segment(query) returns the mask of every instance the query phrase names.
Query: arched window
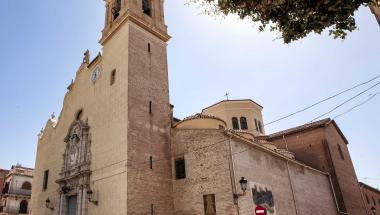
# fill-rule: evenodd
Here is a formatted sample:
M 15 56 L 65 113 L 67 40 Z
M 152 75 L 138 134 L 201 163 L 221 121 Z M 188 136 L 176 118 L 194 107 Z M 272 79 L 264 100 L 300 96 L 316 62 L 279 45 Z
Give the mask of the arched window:
M 27 214 L 28 212 L 28 202 L 26 200 L 22 200 L 20 203 L 19 212 L 21 214 Z
M 83 110 L 81 109 L 78 111 L 77 112 L 75 116 L 76 120 L 80 120 L 82 116 Z
M 242 130 L 248 130 L 247 119 L 245 117 L 241 117 L 240 120 L 240 125 Z
M 32 186 L 30 182 L 25 182 L 23 183 L 21 188 L 25 190 L 31 190 L 32 188 Z
M 261 121 L 258 121 L 258 125 L 260 133 L 263 133 L 263 129 Z
M 238 118 L 234 117 L 232 119 L 232 123 L 233 129 L 238 130 L 239 130 L 239 122 Z
M 115 0 L 114 7 L 113 6 L 111 13 L 112 11 L 113 16 L 113 20 L 114 20 L 120 15 L 121 5 L 121 0 Z
M 152 0 L 142 0 L 142 8 L 144 13 L 149 16 L 151 15 L 151 3 L 150 1 Z

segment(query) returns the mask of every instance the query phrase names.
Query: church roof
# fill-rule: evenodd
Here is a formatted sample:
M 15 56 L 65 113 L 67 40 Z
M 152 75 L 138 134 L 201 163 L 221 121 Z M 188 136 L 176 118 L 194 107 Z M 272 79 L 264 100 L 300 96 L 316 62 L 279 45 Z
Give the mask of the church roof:
M 187 121 L 199 119 L 213 119 L 218 120 L 224 123 L 225 127 L 226 125 L 225 121 L 218 117 L 213 116 L 209 115 L 205 115 L 200 113 L 197 113 L 197 114 L 187 117 L 182 120 L 181 120 L 174 125 L 175 128 L 177 125 Z
M 251 102 L 260 107 L 260 108 L 264 108 L 261 105 L 250 99 L 240 99 L 238 100 L 223 100 L 219 102 L 214 104 L 207 107 L 202 110 L 203 111 L 210 108 L 225 102 L 237 102 L 246 101 Z
M 367 189 L 371 190 L 380 194 L 380 190 L 371 186 L 364 183 L 363 182 L 359 182 L 359 184 L 361 187 L 365 187 Z
M 270 140 L 273 139 L 281 138 L 281 137 L 289 135 L 306 131 L 311 130 L 318 128 L 322 128 L 327 126 L 330 124 L 334 125 L 334 126 L 345 142 L 347 145 L 348 143 L 348 141 L 334 120 L 329 119 L 331 118 L 327 118 L 318 121 L 309 123 L 278 132 L 266 136 L 266 139 Z

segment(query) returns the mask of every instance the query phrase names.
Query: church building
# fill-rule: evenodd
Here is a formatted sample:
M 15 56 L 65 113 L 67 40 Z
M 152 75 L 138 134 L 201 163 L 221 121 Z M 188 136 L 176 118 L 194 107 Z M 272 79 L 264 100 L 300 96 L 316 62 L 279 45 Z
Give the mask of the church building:
M 164 19 L 164 0 L 106 0 L 105 25 L 100 42 L 103 51 L 92 59 L 87 51 L 73 81 L 69 86 L 59 116 L 52 115 L 39 135 L 30 209 L 32 215 L 229 215 L 247 215 L 254 214 L 255 209 L 266 210 L 268 215 L 303 215 L 322 214 L 333 215 L 346 214 L 365 215 L 364 202 L 356 192 L 360 192 L 359 185 L 350 159 L 346 140 L 334 121 L 328 119 L 322 122 L 266 136 L 262 111 L 263 107 L 250 99 L 236 100 L 225 100 L 203 109 L 199 113 L 181 120 L 173 117 L 173 107 L 169 100 L 167 53 L 167 43 L 170 39 Z M 317 130 L 321 136 L 313 135 L 314 129 L 324 127 L 323 131 Z M 338 161 L 339 156 L 344 156 L 344 161 Z M 341 149 L 332 148 L 338 143 Z M 326 147 L 331 147 L 327 152 Z

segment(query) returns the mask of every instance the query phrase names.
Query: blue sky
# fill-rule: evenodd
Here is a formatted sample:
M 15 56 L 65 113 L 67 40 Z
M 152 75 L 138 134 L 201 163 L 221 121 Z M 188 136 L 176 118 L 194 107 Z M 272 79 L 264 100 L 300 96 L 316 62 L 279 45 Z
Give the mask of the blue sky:
M 259 33 L 254 23 L 239 20 L 235 17 L 217 18 L 200 15 L 201 10 L 194 6 L 184 5 L 185 1 L 166 0 L 166 21 L 172 38 L 169 43 L 168 52 L 171 103 L 175 105 L 175 115 L 180 118 L 200 112 L 202 108 L 224 99 L 224 94 L 229 91 L 231 99 L 250 98 L 264 106 L 264 120 L 268 122 L 309 105 L 315 102 L 380 74 L 379 64 L 380 50 L 380 29 L 375 19 L 367 8 L 361 8 L 355 15 L 359 29 L 348 36 L 345 41 L 332 39 L 325 33 L 321 35 L 313 35 L 289 45 L 283 44 L 281 40 L 276 40 L 278 33 L 274 32 Z M 100 0 L 72 0 L 60 1 L 42 0 L 34 1 L 12 0 L 2 0 L 0 4 L 1 47 L 0 52 L 0 100 L 0 168 L 9 168 L 13 164 L 19 163 L 33 168 L 38 133 L 52 112 L 60 113 L 64 94 L 67 87 L 81 62 L 84 50 L 89 49 L 94 57 L 101 48 L 98 42 L 104 22 L 104 2 Z M 380 130 L 380 95 L 366 104 L 336 120 L 348 140 L 352 159 L 359 179 L 376 187 L 380 187 L 380 169 L 376 167 L 380 160 Z M 266 127 L 266 132 L 270 133 L 308 122 L 315 117 L 329 110 L 369 86 L 367 85 L 291 118 Z M 332 117 L 367 99 L 369 94 L 373 94 L 380 90 L 379 86 L 328 115 Z

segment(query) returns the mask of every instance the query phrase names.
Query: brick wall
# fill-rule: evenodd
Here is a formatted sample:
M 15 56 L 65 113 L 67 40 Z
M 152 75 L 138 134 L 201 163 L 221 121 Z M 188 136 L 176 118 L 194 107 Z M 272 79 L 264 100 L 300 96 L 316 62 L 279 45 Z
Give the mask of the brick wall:
M 238 192 L 242 193 L 238 182 L 241 177 L 248 179 L 250 185 L 260 184 L 268 188 L 273 192 L 274 200 L 275 214 L 296 214 L 296 210 L 301 214 L 337 214 L 335 203 L 328 176 L 316 170 L 309 168 L 288 160 L 266 149 L 244 142 L 238 138 L 232 138 L 232 152 L 236 172 L 234 181 Z M 229 137 L 225 135 L 223 130 L 181 130 L 175 129 L 172 135 L 172 148 L 173 158 L 184 156 L 186 164 L 186 179 L 174 180 L 174 203 L 176 214 L 186 215 L 191 214 L 204 214 L 203 195 L 215 193 L 217 214 L 237 214 L 237 208 L 233 201 L 228 157 L 228 147 Z M 254 206 L 251 187 L 249 187 L 246 196 L 239 198 L 240 215 L 251 215 Z
M 135 25 L 131 24 L 129 28 L 129 48 L 128 87 L 128 166 L 128 214 L 151 214 L 152 206 L 153 205 L 155 215 L 169 215 L 173 213 L 172 189 L 170 154 L 170 130 L 171 124 L 168 81 L 166 51 L 166 43 Z M 152 170 L 150 166 L 150 157 L 152 157 Z M 147 47 L 150 46 L 150 53 Z
M 365 201 L 365 205 L 367 210 L 370 215 L 379 215 L 380 213 L 380 190 L 374 188 L 367 185 L 363 183 L 360 183 L 360 187 L 362 192 L 363 197 Z M 376 211 L 376 213 L 373 213 L 372 209 L 374 208 Z
M 283 148 L 288 147 L 289 151 L 295 152 L 296 159 L 319 170 L 328 172 L 331 174 L 340 209 L 349 213 L 357 215 L 364 214 L 363 200 L 361 197 L 356 175 L 348 149 L 344 138 L 340 133 L 334 122 L 332 122 L 327 124 L 298 132 L 287 134 L 271 139 L 278 147 Z

